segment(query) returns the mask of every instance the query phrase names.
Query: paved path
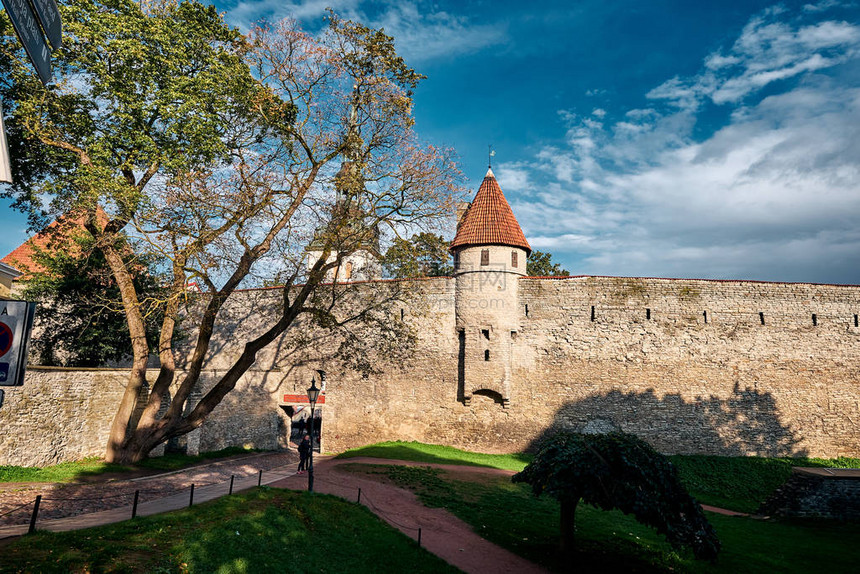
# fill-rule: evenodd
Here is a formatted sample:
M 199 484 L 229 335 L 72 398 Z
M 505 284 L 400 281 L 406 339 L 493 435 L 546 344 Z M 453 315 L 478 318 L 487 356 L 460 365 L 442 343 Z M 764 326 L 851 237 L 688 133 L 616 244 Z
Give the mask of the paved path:
M 205 486 L 195 487 L 193 497 L 194 505 L 229 494 L 230 480 L 225 478 L 231 474 L 230 470 L 236 471 L 247 468 L 250 457 L 232 461 L 224 461 L 158 475 L 92 486 L 99 489 L 108 496 L 114 489 L 127 490 L 130 485 L 144 488 L 143 481 L 179 485 L 171 490 L 180 492 L 150 500 L 142 500 L 137 507 L 137 516 L 147 516 L 167 512 L 187 507 L 191 501 L 190 485 L 195 478 L 199 481 L 201 476 L 219 476 L 219 481 Z M 128 520 L 132 515 L 132 504 L 125 504 L 110 509 L 57 518 L 37 520 L 36 529 L 52 531 L 70 531 Z M 268 485 L 295 473 L 295 463 L 291 463 L 263 471 L 262 475 L 245 473 L 234 478 L 233 493 L 258 486 L 258 482 L 263 485 Z M 27 534 L 30 521 L 13 525 L 0 526 L 0 539 Z M 28 516 L 32 510 L 32 502 L 24 510 Z M 132 498 L 124 495 L 127 501 Z M 253 462 L 260 463 L 259 459 Z
M 357 501 L 359 487 L 361 491 L 361 502 L 383 520 L 413 539 L 417 539 L 419 527 L 421 531 L 421 546 L 469 574 L 538 574 L 548 572 L 543 568 L 484 539 L 474 532 L 470 526 L 444 509 L 426 507 L 414 493 L 358 474 L 337 470 L 339 465 L 355 463 L 420 466 L 430 466 L 486 475 L 510 475 L 514 472 L 488 468 L 465 466 L 439 465 L 384 459 L 363 458 L 329 459 L 315 462 L 315 491 L 339 496 L 351 501 Z M 307 489 L 307 475 L 295 475 L 274 483 L 270 486 L 295 489 Z
M 420 529 L 422 546 L 451 564 L 470 574 L 540 574 L 546 570 L 480 537 L 465 523 L 444 509 L 425 507 L 414 493 L 358 474 L 339 470 L 337 466 L 353 463 L 418 466 L 429 466 L 476 474 L 509 476 L 514 472 L 488 468 L 432 464 L 371 458 L 336 459 L 317 455 L 315 459 L 315 488 L 317 492 L 336 495 L 351 501 L 358 501 L 360 492 L 360 502 L 386 522 L 416 540 Z M 133 511 L 131 504 L 100 511 L 37 521 L 37 529 L 52 531 L 70 531 L 129 520 Z M 130 482 L 156 481 L 162 485 L 170 480 L 179 485 L 202 475 L 223 476 L 240 468 L 247 470 L 247 459 L 236 459 L 154 476 L 94 485 L 109 493 L 112 488 L 123 489 Z M 255 487 L 259 484 L 298 490 L 307 489 L 307 475 L 296 475 L 294 461 L 259 473 L 237 477 L 233 484 L 233 493 Z M 138 516 L 149 516 L 188 507 L 191 497 L 190 488 L 178 493 L 139 503 L 137 511 Z M 230 488 L 230 479 L 194 489 L 193 503 L 197 504 L 227 495 Z M 0 526 L 0 539 L 26 534 L 30 524 Z M 715 507 L 703 506 L 706 510 L 731 515 L 745 515 Z M 284 460 L 272 455 L 268 462 Z M 267 465 L 265 461 L 256 460 L 257 464 Z
M 472 531 L 471 527 L 443 509 L 426 508 L 413 493 L 381 482 L 337 470 L 337 465 L 354 462 L 427 466 L 427 464 L 383 459 L 353 459 L 337 460 L 330 457 L 316 455 L 315 460 L 315 491 L 323 493 L 334 494 L 351 501 L 357 500 L 359 487 L 362 493 L 361 502 L 382 519 L 411 537 L 416 538 L 421 528 L 421 546 L 467 573 L 534 574 L 545 573 L 544 569 L 483 539 Z M 128 520 L 133 512 L 130 504 L 115 508 L 73 516 L 37 521 L 37 529 L 51 531 L 65 531 L 81 529 Z M 260 484 L 303 491 L 307 487 L 307 474 L 295 475 L 295 463 L 286 465 L 263 472 Z M 179 493 L 140 503 L 137 512 L 140 517 L 186 508 L 190 500 L 190 488 Z M 194 504 L 214 499 L 228 494 L 230 484 L 228 480 L 194 489 Z M 25 534 L 29 527 L 28 523 L 9 526 L 0 526 L 0 539 Z M 255 487 L 260 479 L 258 474 L 237 478 L 234 482 L 234 492 Z M 168 476 L 180 481 L 183 471 L 133 480 L 165 482 Z M 463 467 L 464 471 L 488 474 L 494 474 L 507 472 L 477 467 Z M 109 493 L 112 485 L 108 483 L 102 487 Z

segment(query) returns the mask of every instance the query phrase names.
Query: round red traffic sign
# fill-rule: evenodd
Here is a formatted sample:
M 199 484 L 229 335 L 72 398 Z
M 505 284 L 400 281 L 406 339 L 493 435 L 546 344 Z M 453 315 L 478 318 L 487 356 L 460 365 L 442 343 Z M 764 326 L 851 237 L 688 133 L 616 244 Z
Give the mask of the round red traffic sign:
M 13 333 L 10 327 L 4 323 L 0 323 L 0 357 L 6 354 L 12 346 L 13 342 Z

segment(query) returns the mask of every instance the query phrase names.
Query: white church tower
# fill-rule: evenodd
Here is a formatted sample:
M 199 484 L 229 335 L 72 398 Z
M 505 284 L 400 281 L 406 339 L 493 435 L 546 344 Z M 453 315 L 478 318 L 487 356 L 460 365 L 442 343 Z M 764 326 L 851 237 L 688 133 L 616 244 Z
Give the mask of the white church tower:
M 491 169 L 487 173 L 473 201 L 459 219 L 457 232 L 450 249 L 454 257 L 456 288 L 456 325 L 459 335 L 459 399 L 468 405 L 473 395 L 477 393 L 489 396 L 504 406 L 510 402 L 511 360 L 519 329 L 518 294 L 518 277 L 526 275 L 526 261 L 531 249 Z
M 345 243 L 349 248 L 346 254 L 341 256 L 340 265 L 328 271 L 325 277 L 325 282 L 350 282 L 379 280 L 382 276 L 382 266 L 380 261 L 379 240 L 379 230 L 375 227 L 371 228 L 364 223 L 365 215 L 355 204 L 355 196 L 363 191 L 363 181 L 357 173 L 353 162 L 345 161 L 335 179 L 337 195 L 332 217 L 346 217 L 348 221 L 343 238 L 335 238 L 334 250 L 328 258 L 327 263 L 335 261 L 338 257 L 338 246 Z M 323 226 L 317 230 L 315 239 L 309 244 L 306 256 L 306 268 L 309 269 L 322 257 L 326 230 Z M 361 238 L 357 245 L 354 238 Z

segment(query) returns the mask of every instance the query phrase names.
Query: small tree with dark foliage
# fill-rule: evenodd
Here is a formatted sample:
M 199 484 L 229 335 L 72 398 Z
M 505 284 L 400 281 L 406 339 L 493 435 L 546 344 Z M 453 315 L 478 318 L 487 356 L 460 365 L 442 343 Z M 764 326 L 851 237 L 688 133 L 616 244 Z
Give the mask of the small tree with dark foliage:
M 632 514 L 639 522 L 653 527 L 676 548 L 690 547 L 696 558 L 715 561 L 721 545 L 700 506 L 688 493 L 680 481 L 678 472 L 668 459 L 636 436 L 620 432 L 598 435 L 589 435 L 563 431 L 555 434 L 545 441 L 533 461 L 521 472 L 513 476 L 512 481 L 530 483 L 536 496 L 545 492 L 561 501 L 561 552 L 570 555 L 574 547 L 574 519 L 576 507 L 580 500 L 604 510 L 618 509 L 627 514 Z
M 93 248 L 93 238 L 81 227 L 74 236 L 58 235 L 50 240 L 45 250 L 35 246 L 33 261 L 38 266 L 26 283 L 23 294 L 27 301 L 38 301 L 31 351 L 39 364 L 49 366 L 78 367 L 99 367 L 128 360 L 133 355 L 127 322 L 123 312 L 119 289 L 102 252 Z M 126 263 L 133 271 L 132 280 L 139 294 L 144 312 L 146 340 L 151 351 L 156 352 L 165 291 L 145 259 L 134 257 L 130 250 L 121 247 Z M 126 236 L 119 236 L 116 242 L 123 244 L 127 242 Z
M 565 277 L 570 275 L 569 271 L 561 267 L 561 264 L 552 262 L 552 253 L 536 250 L 531 252 L 527 259 L 527 268 L 526 272 L 528 276 L 537 277 L 549 276 L 556 277 Z

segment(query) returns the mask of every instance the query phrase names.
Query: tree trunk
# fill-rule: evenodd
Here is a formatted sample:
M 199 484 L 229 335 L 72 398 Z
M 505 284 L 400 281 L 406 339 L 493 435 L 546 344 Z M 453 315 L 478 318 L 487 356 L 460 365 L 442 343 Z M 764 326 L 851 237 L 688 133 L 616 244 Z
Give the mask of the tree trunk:
M 118 249 L 106 239 L 111 240 L 110 236 L 100 238 L 101 248 L 111 269 L 120 291 L 131 339 L 133 357 L 131 370 L 126 388 L 111 426 L 105 457 L 108 462 L 131 463 L 124 451 L 129 438 L 129 426 L 140 396 L 141 391 L 146 385 L 146 366 L 149 352 L 145 326 L 132 277 Z
M 580 498 L 579 496 L 566 497 L 560 500 L 561 506 L 561 532 L 560 549 L 564 560 L 568 560 L 572 559 L 575 551 L 575 511 Z
M 106 461 L 126 464 L 138 461 L 129 459 L 126 450 L 130 430 L 129 426 L 140 396 L 140 391 L 146 383 L 145 357 L 141 367 L 136 360 L 131 370 L 126 388 L 111 426 L 105 457 Z

